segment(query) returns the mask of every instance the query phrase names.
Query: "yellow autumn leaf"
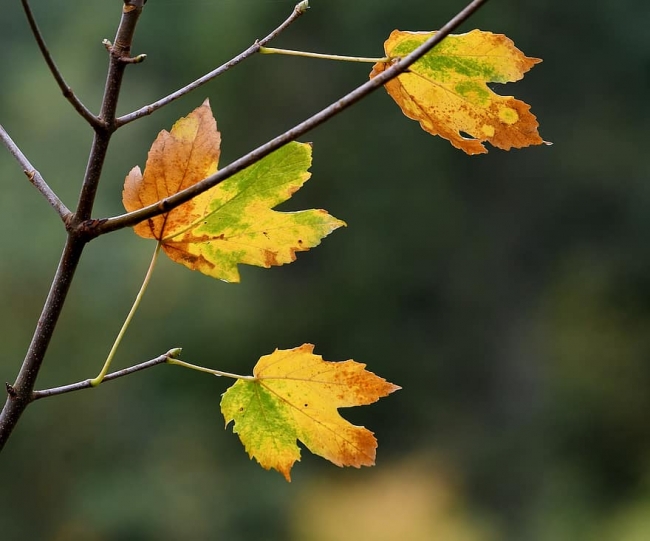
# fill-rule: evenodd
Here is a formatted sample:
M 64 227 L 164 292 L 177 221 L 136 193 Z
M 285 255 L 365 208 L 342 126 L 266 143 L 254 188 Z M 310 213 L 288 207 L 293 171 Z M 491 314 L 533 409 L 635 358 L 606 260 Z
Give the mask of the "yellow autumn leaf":
M 323 210 L 308 210 L 296 212 L 278 212 L 271 209 L 285 201 L 310 178 L 311 145 L 292 142 L 202 194 L 172 210 L 134 226 L 134 230 L 140 236 L 159 240 L 165 253 L 173 260 L 193 270 L 230 282 L 239 282 L 238 263 L 267 267 L 294 262 L 296 252 L 305 251 L 319 244 L 322 238 L 345 223 L 331 216 Z M 123 193 L 123 202 L 127 211 L 133 211 L 155 203 L 201 181 L 217 171 L 221 138 L 207 100 L 187 116 L 177 121 L 170 132 L 162 130 L 150 149 L 144 174 L 135 166 L 126 178 Z
M 290 350 L 277 350 L 270 355 L 261 357 L 253 371 L 254 379 L 238 381 L 223 394 L 221 409 L 227 425 L 234 420 L 234 432 L 238 434 L 250 457 L 256 459 L 264 469 L 276 469 L 290 482 L 290 469 L 300 458 L 299 440 L 312 452 L 323 457 L 339 466 L 374 466 L 377 442 L 372 432 L 363 427 L 353 425 L 339 415 L 337 408 L 369 404 L 401 388 L 364 369 L 365 365 L 351 360 L 340 362 L 323 361 L 321 356 L 313 354 L 313 345 L 305 344 Z
M 385 88 L 407 117 L 418 121 L 425 131 L 448 139 L 453 146 L 471 154 L 479 154 L 488 152 L 482 142 L 486 141 L 499 148 L 506 150 L 544 143 L 537 130 L 538 123 L 529 105 L 510 96 L 499 96 L 486 83 L 505 83 L 520 80 L 540 59 L 526 57 L 507 36 L 476 30 L 465 34 L 448 36 L 406 71 L 386 84 Z M 436 32 L 407 32 L 394 30 L 384 45 L 386 55 L 393 59 L 403 58 L 430 38 Z M 374 77 L 388 68 L 391 64 L 381 62 L 374 65 L 370 78 Z

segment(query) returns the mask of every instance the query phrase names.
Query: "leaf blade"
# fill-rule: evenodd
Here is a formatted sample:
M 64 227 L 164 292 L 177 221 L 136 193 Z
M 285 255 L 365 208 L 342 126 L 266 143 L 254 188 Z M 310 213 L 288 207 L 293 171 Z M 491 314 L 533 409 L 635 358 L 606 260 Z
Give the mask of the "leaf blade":
M 240 278 L 237 265 L 243 263 L 267 268 L 292 262 L 296 259 L 296 252 L 305 251 L 320 244 L 321 239 L 346 223 L 331 216 L 323 210 L 310 210 L 294 212 L 280 212 L 272 210 L 274 206 L 288 199 L 311 177 L 307 170 L 311 163 L 311 145 L 293 142 L 279 149 L 257 163 L 223 182 L 205 199 L 206 205 L 200 219 L 201 223 L 190 233 L 170 238 L 163 247 L 168 254 L 180 248 L 185 252 L 185 258 L 179 261 L 189 267 L 228 282 L 238 282 Z M 215 260 L 221 261 L 219 266 L 214 265 Z
M 489 141 L 493 146 L 506 150 L 544 143 L 537 131 L 538 125 L 536 118 L 530 111 L 529 105 L 511 96 L 500 96 L 487 86 L 488 82 L 505 83 L 520 80 L 540 59 L 526 57 L 507 36 L 475 30 L 465 34 L 448 36 L 435 48 L 411 66 L 409 70 L 386 84 L 385 88 L 407 117 L 418 121 L 425 131 L 448 139 L 452 145 L 471 155 L 488 152 L 482 142 Z M 404 57 L 432 36 L 436 32 L 405 32 L 394 30 L 384 45 L 387 56 L 398 58 Z M 376 63 L 371 73 L 371 78 L 386 70 L 389 64 Z
M 175 209 L 135 226 L 135 232 L 145 238 L 154 238 L 161 241 L 163 250 L 171 259 L 191 269 L 228 282 L 239 282 L 238 264 L 246 264 L 267 267 L 289 263 L 296 259 L 296 253 L 317 246 L 324 237 L 346 223 L 321 210 L 310 210 L 295 212 L 279 212 L 271 209 L 290 198 L 310 177 L 311 145 L 292 142 Z M 132 211 L 155 203 L 201 181 L 217 171 L 221 139 L 207 99 L 202 105 L 187 116 L 177 121 L 170 132 L 163 130 L 152 145 L 143 174 L 137 166 L 126 177 L 123 193 L 123 201 L 127 211 Z
M 338 408 L 370 404 L 400 388 L 365 370 L 365 365 L 351 360 L 337 363 L 323 360 L 321 356 L 313 354 L 313 345 L 305 344 L 290 350 L 276 350 L 273 354 L 262 357 L 254 368 L 255 381 L 239 381 L 224 393 L 221 408 L 227 425 L 234 420 L 234 432 L 238 434 L 250 457 L 255 459 L 266 469 L 277 469 L 289 482 L 291 466 L 300 458 L 300 450 L 296 444 L 298 439 L 311 451 L 339 466 L 352 466 L 357 467 L 374 465 L 377 442 L 372 432 L 363 427 L 353 425 L 338 414 Z

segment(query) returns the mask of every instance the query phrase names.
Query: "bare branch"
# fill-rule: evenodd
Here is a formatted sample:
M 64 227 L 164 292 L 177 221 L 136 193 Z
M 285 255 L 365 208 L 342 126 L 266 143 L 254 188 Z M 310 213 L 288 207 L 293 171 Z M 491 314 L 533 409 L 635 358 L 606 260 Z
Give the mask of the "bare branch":
M 82 252 L 85 241 L 73 237 L 69 232 L 67 240 L 54 278 L 51 287 L 37 323 L 31 342 L 15 382 L 10 387 L 11 391 L 7 394 L 7 399 L 0 415 L 0 452 L 8 439 L 25 409 L 31 401 L 31 395 L 33 388 L 60 314 Z
M 219 76 L 228 70 L 254 54 L 260 51 L 260 48 L 278 36 L 306 11 L 306 3 L 301 1 L 294 9 L 291 15 L 279 26 L 272 32 L 264 38 L 257 41 L 243 52 L 224 64 L 189 84 L 184 87 L 153 103 L 116 119 L 116 125 L 120 127 L 133 121 L 153 113 L 157 110 L 192 91 L 213 79 Z
M 100 114 L 102 125 L 95 129 L 95 134 L 74 219 L 79 223 L 89 219 L 91 214 L 110 139 L 117 127 L 115 122 L 117 105 L 126 66 L 132 64 L 134 59 L 131 55 L 131 48 L 136 27 L 146 0 L 124 0 L 121 20 L 113 43 L 105 44 L 109 54 L 109 66 L 106 79 Z M 137 58 L 143 58 L 140 54 Z
M 28 22 L 42 55 L 64 96 L 72 105 L 75 109 L 91 126 L 95 127 L 101 125 L 100 119 L 90 111 L 86 107 L 80 100 L 66 82 L 54 61 L 45 42 L 36 22 L 28 0 L 21 0 Z
M 173 359 L 180 354 L 180 348 L 175 348 L 170 350 L 166 353 L 148 361 L 108 374 L 103 378 L 102 382 L 113 380 L 162 364 L 166 363 L 169 359 Z M 76 391 L 93 388 L 90 378 L 79 382 L 58 387 L 42 390 L 32 392 L 32 401 Z
M 415 62 L 439 43 L 469 17 L 489 0 L 473 0 L 461 11 L 446 24 L 432 37 L 414 51 L 374 78 L 365 83 L 318 113 L 230 164 L 204 180 L 156 203 L 135 211 L 111 218 L 91 221 L 79 227 L 91 236 L 98 236 L 106 233 L 135 225 L 145 220 L 165 213 L 188 201 L 260 160 L 274 151 L 310 131 L 367 96 L 372 92 L 405 71 Z
M 67 225 L 68 235 L 59 264 L 28 349 L 15 382 L 10 388 L 12 392 L 8 393 L 4 406 L 0 414 L 0 449 L 1 451 L 25 409 L 32 400 L 32 392 L 50 342 L 59 318 L 84 248 L 89 238 L 79 234 L 78 225 L 89 219 L 111 136 L 114 131 L 115 110 L 126 64 L 123 60 L 128 58 L 136 25 L 141 13 L 145 0 L 125 0 L 115 42 L 110 51 L 110 61 L 101 111 L 102 122 L 95 126 L 95 133 L 77 209 Z
M 59 198 L 44 180 L 41 175 L 32 165 L 8 134 L 0 123 L 0 138 L 5 146 L 20 165 L 29 180 L 55 210 L 65 224 L 72 213 Z

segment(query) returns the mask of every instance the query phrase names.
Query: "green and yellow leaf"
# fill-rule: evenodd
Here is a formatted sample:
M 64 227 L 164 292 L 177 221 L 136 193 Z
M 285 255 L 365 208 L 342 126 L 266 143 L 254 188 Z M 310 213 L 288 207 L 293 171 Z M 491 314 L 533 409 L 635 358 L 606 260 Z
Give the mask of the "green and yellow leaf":
M 526 57 L 507 36 L 475 30 L 465 34 L 449 36 L 402 74 L 385 85 L 386 89 L 407 117 L 418 121 L 425 131 L 448 139 L 453 146 L 471 154 L 479 154 L 488 152 L 482 142 L 486 141 L 496 147 L 506 150 L 544 143 L 538 132 L 538 122 L 527 104 L 510 96 L 499 96 L 486 83 L 505 83 L 520 80 L 540 59 Z M 431 37 L 436 32 L 406 32 L 394 30 L 384 45 L 386 55 L 397 60 L 406 56 Z M 370 78 L 386 70 L 391 63 L 379 63 L 374 65 Z
M 246 264 L 267 267 L 289 263 L 295 260 L 295 253 L 317 246 L 323 237 L 345 224 L 322 210 L 308 210 L 296 212 L 279 212 L 271 209 L 291 197 L 310 177 L 311 145 L 292 142 L 188 202 L 166 213 L 139 224 L 134 229 L 139 236 L 160 240 L 165 253 L 174 261 L 210 276 L 230 282 L 239 282 L 238 264 Z M 122 200 L 127 211 L 133 211 L 155 203 L 201 181 L 217 171 L 220 152 L 220 136 L 207 99 L 203 104 L 187 116 L 176 122 L 170 132 L 162 130 L 150 149 L 144 173 L 136 166 L 126 177 Z
M 353 425 L 339 415 L 337 408 L 369 404 L 401 388 L 365 370 L 365 365 L 351 360 L 340 362 L 323 361 L 321 356 L 313 354 L 313 345 L 305 344 L 290 350 L 277 350 L 270 355 L 261 357 L 253 370 L 255 380 L 239 380 L 223 394 L 221 409 L 227 425 L 234 420 L 234 432 L 238 434 L 250 457 L 256 459 L 264 469 L 276 469 L 290 482 L 290 469 L 300 458 L 299 440 L 312 452 L 323 457 L 339 466 L 374 466 L 377 443 L 373 433 L 363 427 Z

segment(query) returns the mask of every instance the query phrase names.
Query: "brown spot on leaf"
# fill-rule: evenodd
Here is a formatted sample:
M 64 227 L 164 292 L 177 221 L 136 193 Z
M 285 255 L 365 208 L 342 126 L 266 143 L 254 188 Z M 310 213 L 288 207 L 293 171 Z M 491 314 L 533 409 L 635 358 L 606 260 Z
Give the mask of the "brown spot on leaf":
M 272 266 L 276 266 L 280 264 L 279 263 L 277 257 L 278 253 L 277 252 L 266 249 L 264 251 L 264 266 L 268 268 Z
M 179 243 L 169 244 L 163 244 L 163 249 L 168 256 L 173 260 L 181 263 L 193 270 L 206 269 L 213 269 L 216 265 L 208 260 L 202 255 L 197 255 L 188 251 L 188 245 L 185 243 Z

